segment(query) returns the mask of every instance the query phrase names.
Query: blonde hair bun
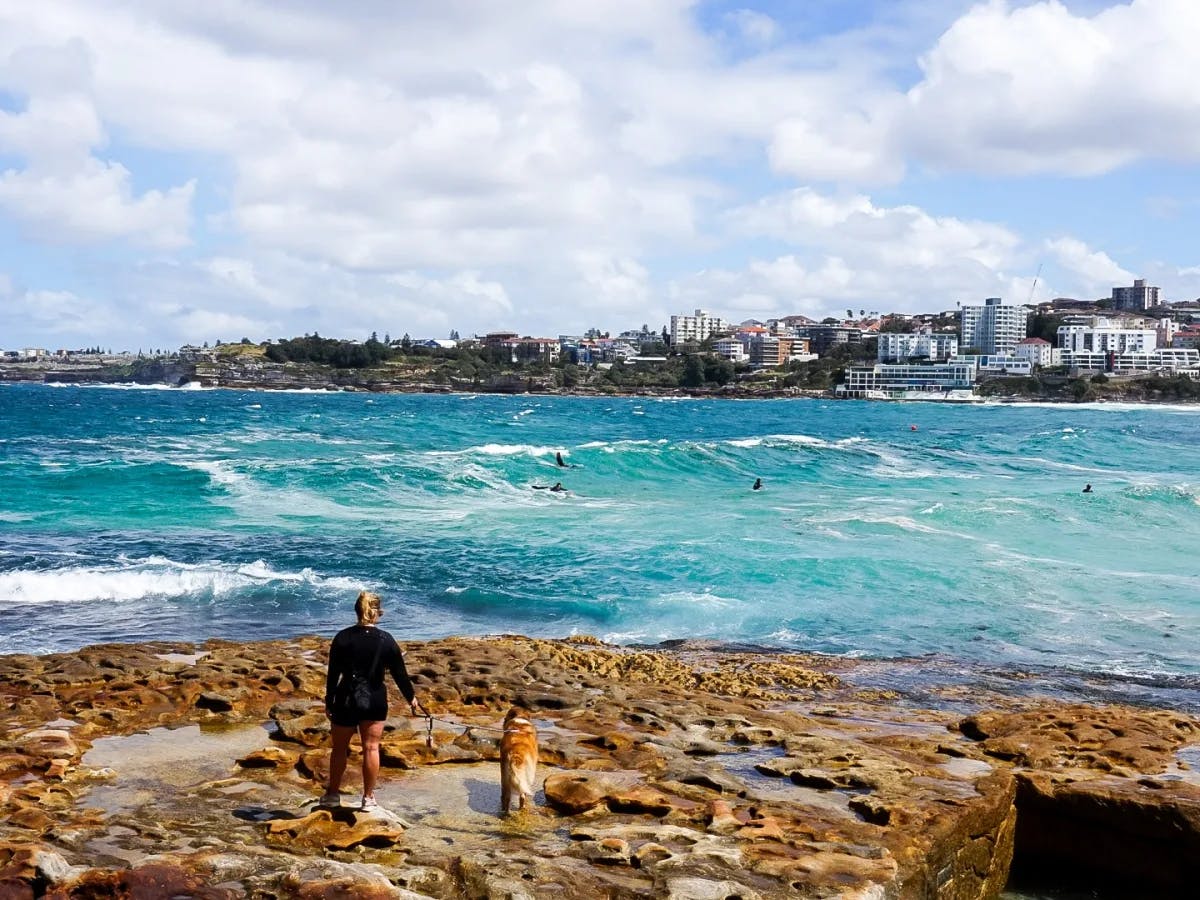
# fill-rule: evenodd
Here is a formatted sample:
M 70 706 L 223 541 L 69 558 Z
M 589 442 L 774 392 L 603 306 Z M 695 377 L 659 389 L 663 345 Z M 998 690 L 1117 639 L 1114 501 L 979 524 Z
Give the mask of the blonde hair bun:
M 381 618 L 381 598 L 376 594 L 363 590 L 358 596 L 355 605 L 355 609 L 359 624 L 373 625 Z

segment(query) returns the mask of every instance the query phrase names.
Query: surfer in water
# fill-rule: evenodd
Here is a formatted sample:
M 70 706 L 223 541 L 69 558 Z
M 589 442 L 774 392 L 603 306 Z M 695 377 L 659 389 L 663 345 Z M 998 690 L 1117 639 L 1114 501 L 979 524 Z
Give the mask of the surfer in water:
M 556 454 L 556 463 L 559 467 L 568 468 L 574 468 L 578 466 L 575 464 L 567 463 L 564 459 L 562 454 L 560 450 Z
M 1092 485 L 1088 482 L 1082 492 L 1083 493 L 1093 493 Z
M 567 489 L 560 482 L 556 482 L 553 486 L 537 485 L 532 485 L 532 489 L 544 490 L 548 490 L 552 492 L 567 492 Z
M 755 491 L 761 490 L 763 486 L 761 478 L 756 478 L 756 479 L 751 489 Z

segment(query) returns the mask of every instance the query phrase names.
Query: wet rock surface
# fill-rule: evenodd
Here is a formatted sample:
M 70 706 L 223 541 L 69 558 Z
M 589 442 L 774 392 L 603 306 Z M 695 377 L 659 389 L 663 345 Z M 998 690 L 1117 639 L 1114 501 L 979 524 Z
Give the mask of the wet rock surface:
M 409 671 L 437 722 L 395 716 L 384 730 L 379 811 L 357 811 L 357 756 L 350 759 L 341 808 L 317 808 L 328 764 L 328 725 L 322 710 L 326 641 L 312 638 L 256 643 L 101 645 L 70 654 L 0 658 L 0 898 L 15 897 L 706 897 L 987 898 L 999 895 L 1017 847 L 1018 862 L 1089 866 L 1178 890 L 1200 848 L 1200 780 L 1191 768 L 1200 725 L 1175 712 L 1011 699 L 969 715 L 906 706 L 893 692 L 859 692 L 842 680 L 847 661 L 685 646 L 668 650 L 618 649 L 587 638 L 553 641 L 508 637 L 445 640 L 405 645 Z M 539 791 L 532 812 L 500 818 L 497 724 L 514 701 L 534 710 L 540 737 Z

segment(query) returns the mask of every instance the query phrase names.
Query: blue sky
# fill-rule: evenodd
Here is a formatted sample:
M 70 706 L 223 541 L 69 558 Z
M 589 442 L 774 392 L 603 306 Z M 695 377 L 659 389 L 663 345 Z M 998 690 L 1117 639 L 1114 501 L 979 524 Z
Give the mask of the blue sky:
M 1199 99 L 1200 3 L 1188 0 L 1006 2 L 1002 0 L 697 2 L 635 0 L 330 4 L 273 0 L 217 0 L 204 4 L 0 0 L 0 347 L 100 345 L 131 349 L 300 334 L 441 336 L 506 328 L 539 335 L 662 324 L 670 314 L 702 307 L 731 319 L 869 310 L 937 310 L 999 294 L 1009 300 L 1107 296 L 1113 285 L 1146 276 L 1173 301 L 1200 297 Z

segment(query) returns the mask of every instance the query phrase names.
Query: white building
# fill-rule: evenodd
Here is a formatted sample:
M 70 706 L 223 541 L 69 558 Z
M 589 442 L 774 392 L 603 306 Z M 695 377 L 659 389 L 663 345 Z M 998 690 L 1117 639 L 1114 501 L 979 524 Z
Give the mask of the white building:
M 1074 372 L 1095 372 L 1121 375 L 1155 371 L 1172 372 L 1200 367 L 1200 350 L 1189 348 L 1160 348 L 1145 352 L 1133 352 L 1121 354 L 1101 351 L 1062 351 L 1062 363 Z
M 842 396 L 872 399 L 901 399 L 921 396 L 940 397 L 947 399 L 968 399 L 972 396 L 976 372 L 975 363 L 968 361 L 954 361 L 940 364 L 905 364 L 893 365 L 878 363 L 872 367 L 851 367 L 847 369 L 847 380 L 835 389 Z
M 1112 300 L 1113 308 L 1117 310 L 1130 310 L 1143 311 L 1149 308 L 1159 306 L 1161 302 L 1160 297 L 1160 288 L 1156 286 L 1147 286 L 1144 279 L 1136 279 L 1132 287 L 1116 287 L 1112 289 Z
M 728 337 L 717 340 L 714 344 L 716 353 L 728 360 L 736 363 L 745 362 L 748 358 L 748 353 L 745 344 L 739 339 L 735 337 Z
M 983 306 L 963 307 L 961 311 L 961 338 L 960 343 L 963 348 L 973 348 L 986 355 L 1011 355 L 1017 344 L 1027 336 L 1027 308 L 1023 306 L 1004 306 L 1000 298 L 987 298 Z
M 956 356 L 959 350 L 958 337 L 953 334 L 937 334 L 927 331 L 916 333 L 880 333 L 878 337 L 877 359 L 881 362 L 894 362 L 920 357 L 932 360 L 944 360 Z
M 1001 354 L 983 355 L 959 356 L 955 358 L 953 362 L 962 362 L 969 361 L 975 364 L 977 376 L 1027 376 L 1032 374 L 1033 365 L 1030 360 L 1015 355 Z
M 732 328 L 730 324 L 718 317 L 710 315 L 702 309 L 695 309 L 695 315 L 672 315 L 670 321 L 670 334 L 672 347 L 687 342 L 702 342 L 713 335 L 728 331 Z
M 1044 368 L 1061 364 L 1061 351 L 1046 340 L 1034 337 L 1030 337 L 1019 342 L 1015 348 L 1014 355 L 1018 358 L 1027 360 L 1032 366 Z
M 1108 318 L 1102 317 L 1093 317 L 1090 325 L 1062 325 L 1057 330 L 1058 347 L 1065 353 L 1094 352 L 1110 352 L 1118 354 L 1151 352 L 1158 347 L 1157 332 L 1152 329 L 1137 329 L 1123 328 Z

